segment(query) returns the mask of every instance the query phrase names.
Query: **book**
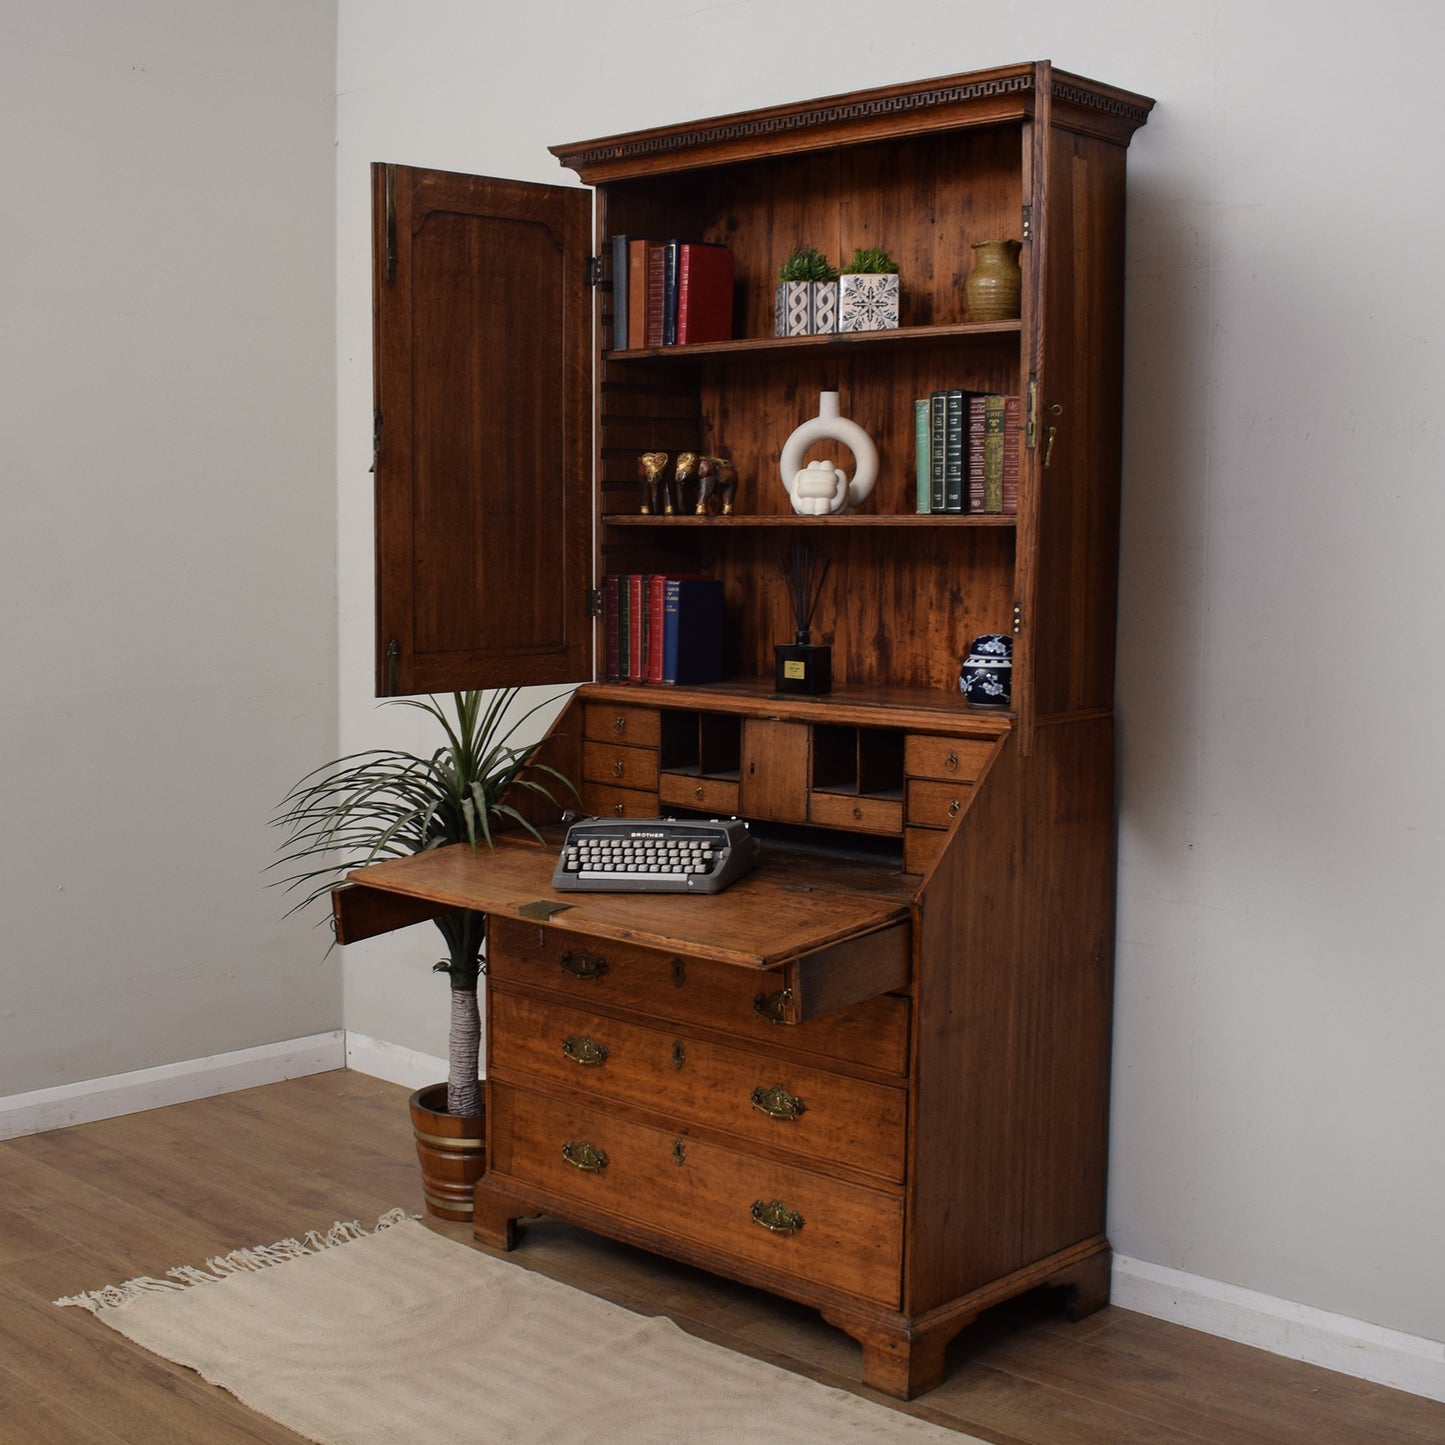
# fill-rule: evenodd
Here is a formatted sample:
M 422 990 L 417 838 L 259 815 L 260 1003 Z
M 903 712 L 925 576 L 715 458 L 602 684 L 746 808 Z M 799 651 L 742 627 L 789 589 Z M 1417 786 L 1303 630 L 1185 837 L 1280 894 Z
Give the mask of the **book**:
M 640 681 L 644 679 L 645 656 L 646 600 L 643 574 L 628 574 L 629 603 L 628 608 L 628 667 L 625 676 L 628 681 Z
M 966 445 L 967 467 L 967 485 L 966 510 L 973 514 L 982 514 L 985 509 L 984 470 L 985 399 L 983 394 L 972 394 L 969 399 L 968 410 L 969 418 Z
M 648 347 L 661 347 L 663 343 L 665 316 L 665 249 L 662 242 L 646 242 L 646 300 L 644 344 Z
M 676 344 L 726 340 L 731 338 L 734 276 L 733 254 L 728 246 L 708 243 L 683 243 L 679 249 L 676 301 Z
M 627 575 L 619 575 L 617 607 L 618 657 L 617 679 L 624 682 L 629 677 L 630 618 L 630 591 Z
M 664 634 L 661 681 L 665 684 L 686 685 L 720 681 L 723 674 L 723 585 L 718 579 L 698 577 L 670 577 L 666 581 L 664 599 Z
M 628 336 L 630 349 L 642 349 L 646 344 L 648 285 L 648 254 L 649 242 L 645 239 L 630 239 L 628 247 Z
M 650 574 L 645 580 L 647 607 L 644 649 L 643 680 L 649 683 L 661 683 L 663 674 L 664 603 L 667 578 L 665 574 Z
M 930 394 L 929 402 L 930 506 L 930 511 L 941 513 L 945 510 L 944 477 L 945 464 L 946 408 L 946 392 L 936 391 Z
M 676 345 L 677 341 L 678 282 L 681 244 L 676 238 L 662 243 L 663 261 L 663 301 L 662 344 L 666 346 Z
M 951 389 L 946 392 L 945 407 L 944 475 L 944 511 L 948 513 L 960 513 L 964 511 L 965 433 L 964 410 L 964 393 L 959 389 Z
M 612 319 L 612 349 L 625 351 L 628 347 L 629 261 L 629 237 L 623 233 L 611 237 Z
M 1001 498 L 1001 509 L 1004 514 L 1016 514 L 1018 510 L 1018 491 L 1021 460 L 1020 450 L 1022 437 L 1021 418 L 1021 405 L 1019 396 L 1007 396 L 1004 402 L 1004 441 Z
M 1004 442 L 1004 396 L 991 394 L 985 398 L 983 456 L 983 480 L 984 512 L 990 514 L 1001 513 Z
M 931 492 L 929 426 L 929 401 L 925 398 L 914 401 L 916 486 L 917 514 L 928 514 L 931 510 Z

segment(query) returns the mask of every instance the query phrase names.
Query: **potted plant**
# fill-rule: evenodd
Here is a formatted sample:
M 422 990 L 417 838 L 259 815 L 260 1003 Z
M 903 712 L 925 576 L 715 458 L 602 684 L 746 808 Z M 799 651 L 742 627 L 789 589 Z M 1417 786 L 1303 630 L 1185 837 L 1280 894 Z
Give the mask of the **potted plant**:
M 800 246 L 791 252 L 779 268 L 774 310 L 776 336 L 789 336 L 832 333 L 837 330 L 837 271 L 822 252 L 811 246 Z
M 889 252 L 882 248 L 857 248 L 839 278 L 838 317 L 837 329 L 842 333 L 896 329 L 899 324 L 900 287 L 897 264 Z
M 541 741 L 515 747 L 511 739 L 544 702 L 508 722 L 520 688 L 453 693 L 451 717 L 437 699 L 399 698 L 393 703 L 419 709 L 439 723 L 444 741 L 428 756 L 395 749 L 374 749 L 344 756 L 311 772 L 286 795 L 271 821 L 285 833 L 280 857 L 272 867 L 287 870 L 278 884 L 304 893 L 287 916 L 328 894 L 351 870 L 389 858 L 420 853 L 451 844 L 492 845 L 494 828 L 517 826 L 540 838 L 532 824 L 504 798 L 512 788 L 528 789 L 553 801 L 550 779 L 576 791 L 563 774 L 533 760 Z M 451 1007 L 448 1080 L 413 1094 L 411 1104 L 429 1211 L 450 1218 L 471 1218 L 471 1185 L 483 1169 L 482 1136 L 483 1107 L 479 1080 L 480 1020 L 477 992 L 484 950 L 485 914 L 460 909 L 433 920 L 446 942 L 447 955 L 434 969 L 449 976 Z

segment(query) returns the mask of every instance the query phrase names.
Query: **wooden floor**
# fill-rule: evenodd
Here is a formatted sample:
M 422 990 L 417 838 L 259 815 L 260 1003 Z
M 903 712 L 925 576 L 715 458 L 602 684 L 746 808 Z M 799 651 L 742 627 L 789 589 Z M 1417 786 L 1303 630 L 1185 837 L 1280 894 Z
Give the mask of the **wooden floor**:
M 300 1440 L 191 1374 L 137 1348 L 81 1310 L 54 1307 L 60 1296 L 354 1218 L 369 1224 L 390 1207 L 421 1208 L 404 1088 L 340 1071 L 0 1144 L 0 1441 L 7 1445 L 127 1441 L 148 1445 Z M 1445 1440 L 1445 1405 L 1329 1373 L 1111 1307 L 1074 1326 L 1043 1295 L 989 1314 L 954 1343 L 945 1384 L 902 1410 L 1002 1445 L 1161 1445 L 1172 1442 L 1279 1442 L 1283 1445 L 1436 1445 Z M 664 1313 L 696 1334 L 862 1395 L 857 1347 L 809 1310 L 603 1240 L 549 1219 L 528 1222 L 512 1260 L 644 1313 Z M 469 1226 L 431 1223 L 440 1232 L 470 1245 Z

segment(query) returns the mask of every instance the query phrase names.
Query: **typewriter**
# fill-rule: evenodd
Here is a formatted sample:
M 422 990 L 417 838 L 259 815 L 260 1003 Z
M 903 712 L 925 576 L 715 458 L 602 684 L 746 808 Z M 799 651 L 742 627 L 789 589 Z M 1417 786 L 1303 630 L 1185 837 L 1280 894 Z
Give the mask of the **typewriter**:
M 619 819 L 590 818 L 573 823 L 567 831 L 552 879 L 553 888 L 562 891 L 610 891 L 671 892 L 709 894 L 720 892 L 749 871 L 759 856 L 760 846 L 744 821 L 735 818 L 692 821 L 669 818 Z

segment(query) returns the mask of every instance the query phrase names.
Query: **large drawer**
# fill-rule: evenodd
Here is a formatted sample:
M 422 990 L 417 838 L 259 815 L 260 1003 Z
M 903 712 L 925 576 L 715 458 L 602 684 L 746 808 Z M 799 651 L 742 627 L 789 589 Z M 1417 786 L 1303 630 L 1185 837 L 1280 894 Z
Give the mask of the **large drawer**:
M 638 1107 L 682 1122 L 716 1129 L 824 1164 L 835 1164 L 900 1182 L 904 1175 L 906 1096 L 903 1088 L 864 1080 L 756 1052 L 728 1047 L 671 1030 L 578 1011 L 495 987 L 488 994 L 488 1074 L 513 1081 L 522 1076 Z
M 560 1215 L 572 1201 L 663 1238 L 697 1245 L 775 1272 L 896 1308 L 900 1300 L 903 1206 L 900 1192 L 842 1182 L 805 1168 L 773 1162 L 736 1149 L 611 1115 L 605 1108 L 554 1097 L 494 1080 L 489 1081 L 489 1173 L 553 1194 Z
M 789 1001 L 780 998 L 786 983 L 776 971 L 757 972 L 607 940 L 592 939 L 496 917 L 491 920 L 488 949 L 489 977 L 498 984 L 514 983 L 548 991 L 574 1007 L 615 1009 L 652 1019 L 720 1030 L 759 1047 L 820 1056 L 846 1068 L 856 1065 L 897 1075 L 906 1073 L 910 1001 L 894 995 L 881 995 L 788 1025 L 777 1021 Z

